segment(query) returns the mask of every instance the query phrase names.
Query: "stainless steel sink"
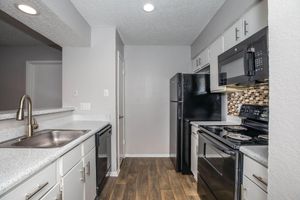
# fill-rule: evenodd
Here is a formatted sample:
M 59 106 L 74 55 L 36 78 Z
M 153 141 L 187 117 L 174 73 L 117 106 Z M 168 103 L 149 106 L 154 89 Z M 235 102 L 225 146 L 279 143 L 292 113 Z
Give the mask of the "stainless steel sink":
M 48 130 L 43 130 L 35 133 L 32 137 L 22 137 L 4 142 L 5 143 L 0 143 L 0 148 L 52 148 L 61 147 L 65 145 L 79 137 L 87 133 L 90 130 L 68 130 L 46 129 Z

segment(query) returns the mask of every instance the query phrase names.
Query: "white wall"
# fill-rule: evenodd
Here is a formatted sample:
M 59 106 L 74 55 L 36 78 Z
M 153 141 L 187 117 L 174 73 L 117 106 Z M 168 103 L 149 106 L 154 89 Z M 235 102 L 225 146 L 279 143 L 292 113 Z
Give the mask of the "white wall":
M 62 60 L 62 51 L 46 46 L 10 46 L 1 46 L 0 49 L 0 92 L 5 95 L 1 96 L 0 101 L 0 110 L 8 110 L 17 109 L 20 97 L 25 94 L 26 84 L 26 61 L 43 60 Z
M 92 119 L 103 119 L 103 116 L 110 120 L 113 126 L 112 145 L 112 154 L 113 158 L 116 158 L 116 131 L 115 133 L 116 123 L 115 119 L 116 111 L 116 69 L 115 65 L 116 37 L 116 28 L 96 28 L 92 30 L 92 43 L 91 47 L 63 47 L 63 106 L 74 106 L 78 108 L 74 113 L 84 115 Z M 84 111 L 79 109 L 81 102 L 87 102 L 91 103 L 91 111 Z M 116 170 L 116 159 L 112 159 L 112 164 L 113 170 Z M 109 89 L 109 97 L 104 97 L 104 89 Z M 79 91 L 76 96 L 75 91 Z
M 154 156 L 157 154 L 169 155 L 169 80 L 176 72 L 186 72 L 190 70 L 191 63 L 190 58 L 190 46 L 125 46 L 125 104 L 126 148 L 126 154 L 132 156 L 150 154 Z
M 300 192 L 299 188 L 300 182 L 300 125 L 299 121 L 300 117 L 300 94 L 299 89 L 300 81 L 299 77 L 300 73 L 300 11 L 300 0 L 271 0 L 269 3 L 269 31 L 270 81 L 270 131 L 269 154 L 269 175 L 268 200 L 300 200 Z

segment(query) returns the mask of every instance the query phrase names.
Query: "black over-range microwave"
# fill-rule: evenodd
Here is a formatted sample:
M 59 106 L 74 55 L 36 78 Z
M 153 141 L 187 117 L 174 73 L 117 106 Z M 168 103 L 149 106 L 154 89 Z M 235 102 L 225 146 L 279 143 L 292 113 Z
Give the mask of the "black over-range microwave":
M 245 86 L 252 85 L 257 83 L 266 82 L 269 78 L 269 72 L 268 49 L 268 26 L 253 35 L 222 54 L 218 56 L 219 80 L 219 85 L 222 86 L 226 85 L 229 86 Z

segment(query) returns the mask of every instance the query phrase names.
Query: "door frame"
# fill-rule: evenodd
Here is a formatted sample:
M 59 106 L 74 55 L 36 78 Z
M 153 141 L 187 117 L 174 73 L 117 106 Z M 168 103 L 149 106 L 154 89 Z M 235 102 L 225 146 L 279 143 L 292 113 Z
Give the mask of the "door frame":
M 120 52 L 121 51 L 117 51 L 117 96 L 117 114 L 116 118 L 117 124 L 117 166 L 118 170 L 120 169 L 122 162 L 125 157 L 126 134 L 125 133 L 125 61 Z M 120 112 L 119 107 L 120 99 L 119 95 L 120 91 L 120 72 L 121 60 L 123 61 L 122 63 L 123 67 L 122 65 L 123 85 L 122 83 L 123 89 L 123 116 L 123 137 L 122 141 L 120 138 L 120 134 L 119 129 L 120 131 L 120 125 L 119 121 L 120 117 Z M 121 153 L 120 146 L 120 142 L 124 143 L 123 144 L 123 155 L 119 154 Z

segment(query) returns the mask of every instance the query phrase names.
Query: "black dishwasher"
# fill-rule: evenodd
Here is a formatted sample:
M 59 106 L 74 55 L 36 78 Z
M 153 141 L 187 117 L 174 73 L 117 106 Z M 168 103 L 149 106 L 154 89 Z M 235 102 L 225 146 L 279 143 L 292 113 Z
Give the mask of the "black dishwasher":
M 110 170 L 111 166 L 111 138 L 112 130 L 111 125 L 109 125 L 100 130 L 96 135 L 96 177 L 97 191 L 97 195 L 99 195 L 104 186 L 107 179 L 107 174 Z

